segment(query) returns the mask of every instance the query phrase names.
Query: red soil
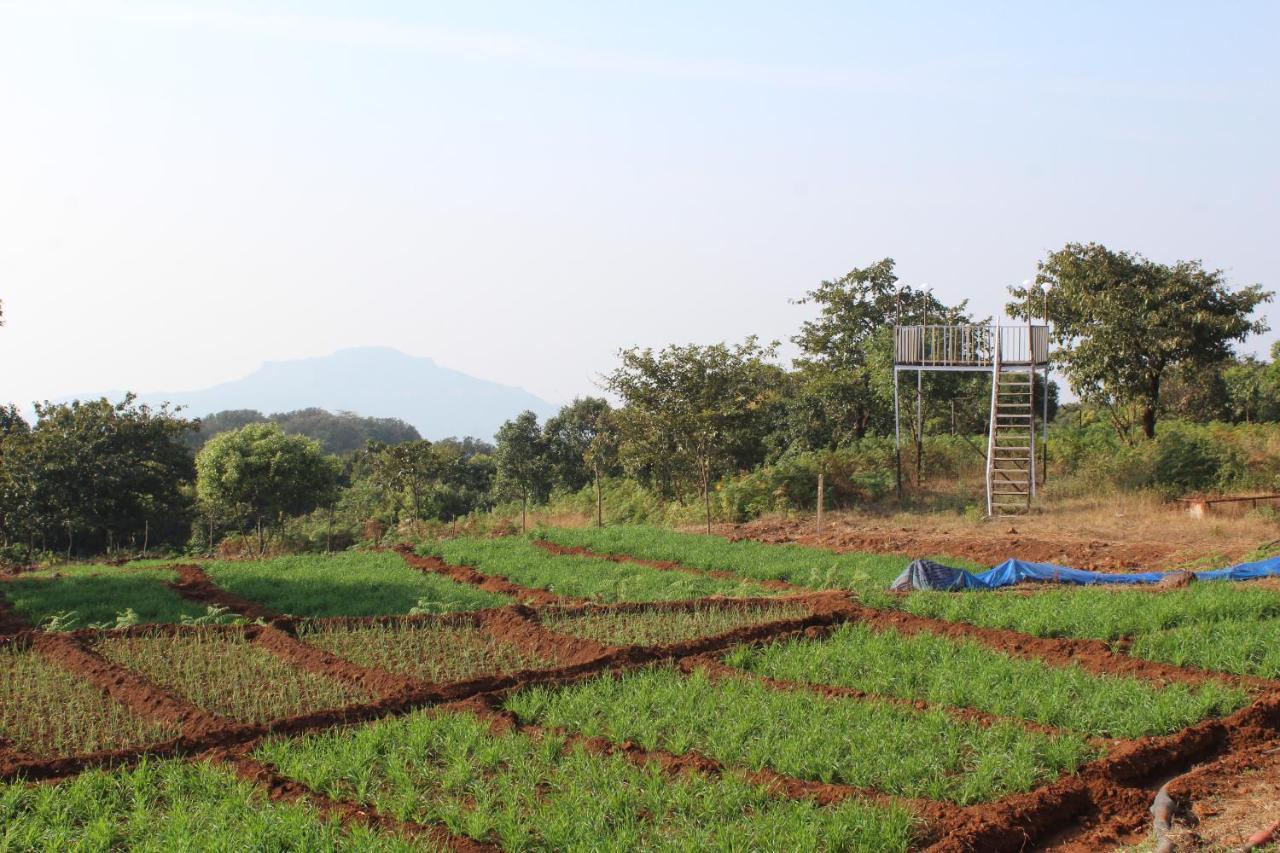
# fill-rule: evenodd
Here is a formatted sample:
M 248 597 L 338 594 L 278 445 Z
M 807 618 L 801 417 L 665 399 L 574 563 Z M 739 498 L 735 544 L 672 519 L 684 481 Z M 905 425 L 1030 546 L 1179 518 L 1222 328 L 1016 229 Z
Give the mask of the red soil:
M 932 532 L 910 530 L 852 529 L 841 526 L 829 530 L 820 537 L 814 534 L 812 519 L 797 518 L 787 519 L 768 518 L 742 525 L 722 525 L 716 532 L 731 539 L 750 539 L 771 543 L 793 542 L 843 552 L 857 551 L 917 556 L 944 555 L 967 558 L 986 565 L 995 565 L 1014 556 L 1027 561 L 1058 563 L 1078 568 L 1108 571 L 1162 568 L 1178 562 L 1185 546 L 1153 542 L 1110 542 L 1100 540 L 1034 536 L 985 528 L 979 531 L 947 530 Z

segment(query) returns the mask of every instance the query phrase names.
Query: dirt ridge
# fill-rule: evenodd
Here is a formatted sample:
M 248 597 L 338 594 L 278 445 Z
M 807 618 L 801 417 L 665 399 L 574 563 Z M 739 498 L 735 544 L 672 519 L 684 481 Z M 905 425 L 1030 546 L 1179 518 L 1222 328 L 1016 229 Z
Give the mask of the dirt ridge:
M 273 620 L 281 615 L 259 603 L 239 596 L 218 586 L 201 566 L 193 564 L 178 564 L 164 568 L 170 568 L 178 573 L 177 580 L 169 582 L 168 586 L 190 601 L 209 606 L 224 607 L 231 612 L 251 620 Z
M 715 579 L 752 582 L 766 588 L 802 592 L 810 592 L 808 588 L 777 579 L 756 579 L 722 570 L 699 569 L 676 561 L 663 561 L 640 558 L 624 554 L 614 554 L 596 551 L 580 546 L 565 546 L 543 539 L 533 539 L 534 544 L 555 555 L 568 556 L 578 556 L 618 563 L 628 563 L 664 571 L 672 571 Z
M 489 592 L 511 596 L 518 602 L 538 605 L 555 604 L 579 604 L 586 600 L 560 595 L 547 590 L 523 586 L 496 575 L 482 573 L 470 567 L 452 564 L 435 557 L 423 557 L 415 554 L 409 546 L 402 545 L 395 548 L 409 566 L 423 572 L 438 574 L 464 584 Z

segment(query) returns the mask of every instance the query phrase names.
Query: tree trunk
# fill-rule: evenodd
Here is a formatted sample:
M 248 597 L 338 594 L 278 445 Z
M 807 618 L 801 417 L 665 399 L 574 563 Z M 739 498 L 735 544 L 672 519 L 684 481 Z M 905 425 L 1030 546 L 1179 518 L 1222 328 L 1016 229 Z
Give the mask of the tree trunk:
M 603 527 L 602 504 L 602 488 L 600 480 L 599 465 L 597 463 L 593 465 L 593 474 L 596 492 L 597 527 Z
M 1148 439 L 1154 439 L 1156 435 L 1157 409 L 1159 401 L 1160 383 L 1160 378 L 1157 376 L 1150 380 L 1149 399 L 1144 403 L 1142 419 L 1144 436 Z
M 142 549 L 142 555 L 145 560 L 149 542 L 149 519 L 144 521 L 144 539 Z
M 265 543 L 262 520 L 261 515 L 257 519 L 258 554 L 260 557 L 265 555 Z
M 824 496 L 825 486 L 825 464 L 820 464 L 818 471 L 817 498 L 817 508 L 816 529 L 817 535 L 821 536 L 823 527 Z
M 213 514 L 211 513 L 209 517 L 209 529 L 208 548 L 209 556 L 212 557 L 214 553 L 215 521 Z
M 331 541 L 332 537 L 332 532 L 334 509 L 332 503 L 329 508 L 327 523 L 326 538 L 326 553 L 328 554 L 332 553 Z
M 522 492 L 522 532 L 527 532 L 527 492 Z
M 709 462 L 704 462 L 702 466 L 702 481 L 706 522 L 706 533 L 711 534 L 711 506 L 709 494 Z

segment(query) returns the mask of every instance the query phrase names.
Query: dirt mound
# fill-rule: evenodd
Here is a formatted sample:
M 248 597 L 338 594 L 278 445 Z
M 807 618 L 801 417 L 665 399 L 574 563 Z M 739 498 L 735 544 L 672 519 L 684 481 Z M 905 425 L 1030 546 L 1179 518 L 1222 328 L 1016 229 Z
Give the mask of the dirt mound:
M 1123 571 L 1172 567 L 1182 562 L 1180 546 L 1154 542 L 1122 542 L 1013 533 L 1000 529 L 923 531 L 919 530 L 839 526 L 816 537 L 811 519 L 783 519 L 769 518 L 743 525 L 723 525 L 717 532 L 731 539 L 749 539 L 772 543 L 790 542 L 829 549 L 839 552 L 865 552 L 897 554 L 912 558 L 929 556 L 962 557 L 990 567 L 1013 557 L 1032 562 L 1046 562 L 1099 571 Z
M 262 605 L 234 594 L 217 586 L 203 569 L 199 565 L 185 564 L 171 567 L 178 573 L 178 579 L 168 585 L 187 599 L 209 606 L 224 607 L 232 612 L 250 619 L 259 619 L 270 620 L 280 615 Z

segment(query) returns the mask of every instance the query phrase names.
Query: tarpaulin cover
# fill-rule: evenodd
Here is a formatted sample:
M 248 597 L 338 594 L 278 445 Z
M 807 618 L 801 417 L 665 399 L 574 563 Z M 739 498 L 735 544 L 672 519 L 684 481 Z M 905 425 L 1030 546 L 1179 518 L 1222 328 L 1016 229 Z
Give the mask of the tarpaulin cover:
M 1037 563 L 1011 559 L 987 571 L 975 573 L 922 560 L 914 560 L 890 587 L 895 590 L 905 589 L 925 590 L 991 589 L 1009 586 L 1025 581 L 1050 582 L 1081 585 L 1106 584 L 1155 584 L 1173 572 L 1145 572 L 1113 573 L 1082 570 L 1045 563 Z M 1224 580 L 1246 580 L 1280 575 L 1280 556 L 1241 564 L 1222 569 L 1194 572 L 1198 581 Z

